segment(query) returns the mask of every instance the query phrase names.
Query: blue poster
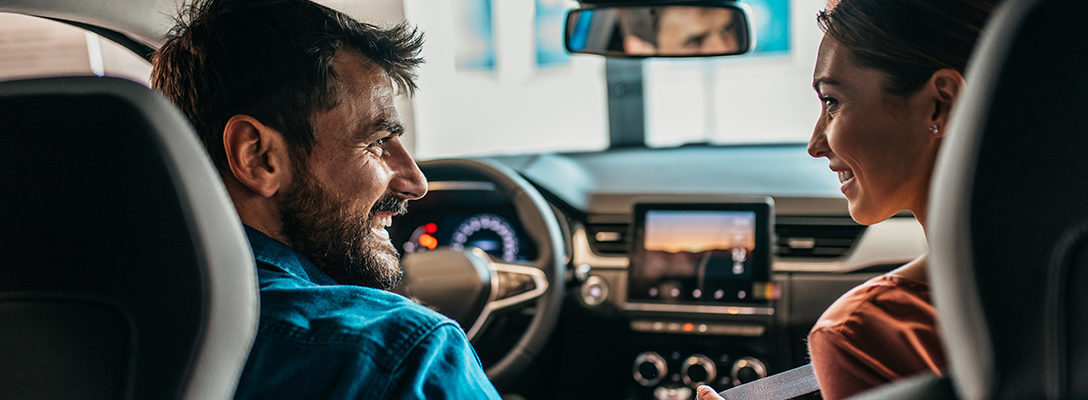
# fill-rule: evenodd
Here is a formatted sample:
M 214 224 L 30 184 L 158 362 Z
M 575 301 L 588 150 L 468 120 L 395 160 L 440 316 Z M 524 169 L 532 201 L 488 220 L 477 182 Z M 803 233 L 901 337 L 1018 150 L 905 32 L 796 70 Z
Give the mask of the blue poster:
M 568 64 L 569 56 L 564 47 L 563 41 L 566 12 L 569 9 L 565 0 L 535 0 L 534 27 L 534 33 L 536 64 L 538 68 L 551 67 Z
M 790 7 L 789 0 L 741 0 L 750 7 L 751 11 L 749 16 L 757 42 L 752 54 L 769 53 L 778 53 L 789 52 L 791 48 L 790 37 Z
M 458 0 L 452 3 L 453 13 L 453 24 L 456 38 L 455 61 L 458 70 L 475 70 L 494 71 L 496 64 L 494 33 L 492 18 L 492 7 L 491 0 Z

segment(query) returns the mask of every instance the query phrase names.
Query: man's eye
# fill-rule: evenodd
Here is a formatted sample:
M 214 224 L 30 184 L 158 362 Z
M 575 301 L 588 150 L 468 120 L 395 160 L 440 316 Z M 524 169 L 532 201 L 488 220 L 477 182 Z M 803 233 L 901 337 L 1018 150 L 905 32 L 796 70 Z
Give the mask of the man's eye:
M 830 97 L 822 96 L 820 98 L 821 103 L 826 107 L 830 107 L 835 105 L 838 104 L 838 100 L 834 98 Z
M 685 48 L 694 49 L 700 48 L 707 39 L 707 35 L 701 35 L 699 36 L 690 38 L 681 45 Z
M 382 146 L 391 140 L 391 136 L 387 136 L 377 140 L 373 142 L 368 146 L 370 147 L 378 147 Z

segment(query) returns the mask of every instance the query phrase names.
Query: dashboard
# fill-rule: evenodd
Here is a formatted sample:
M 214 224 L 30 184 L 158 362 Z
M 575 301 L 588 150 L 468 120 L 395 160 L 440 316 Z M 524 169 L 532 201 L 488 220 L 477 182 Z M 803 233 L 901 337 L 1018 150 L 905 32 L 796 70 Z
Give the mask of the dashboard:
M 547 201 L 561 227 L 569 282 L 560 317 L 548 344 L 512 390 L 531 398 L 603 398 L 646 399 L 691 398 L 696 384 L 708 384 L 720 390 L 807 363 L 806 334 L 823 310 L 846 290 L 906 262 L 926 251 L 924 234 L 912 215 L 904 214 L 865 228 L 853 222 L 826 162 L 809 158 L 801 144 L 722 147 L 700 146 L 671 149 L 631 149 L 597 153 L 525 155 L 490 157 L 485 160 L 502 164 L 530 182 Z M 406 254 L 438 247 L 478 247 L 495 260 L 528 263 L 538 256 L 533 240 L 526 235 L 513 203 L 485 180 L 427 174 L 431 180 L 430 195 L 409 205 L 410 210 L 391 230 L 391 237 Z M 485 366 L 523 326 L 530 309 L 514 314 L 475 344 Z

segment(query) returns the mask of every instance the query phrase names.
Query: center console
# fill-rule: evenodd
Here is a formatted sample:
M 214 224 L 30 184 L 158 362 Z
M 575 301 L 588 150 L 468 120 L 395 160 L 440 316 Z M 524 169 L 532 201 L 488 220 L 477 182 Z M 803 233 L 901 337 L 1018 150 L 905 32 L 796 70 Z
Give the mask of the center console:
M 769 375 L 775 346 L 770 333 L 774 326 L 775 302 L 779 295 L 779 288 L 771 279 L 773 208 L 770 198 L 755 201 L 720 203 L 643 203 L 635 205 L 627 281 L 625 309 L 634 335 L 631 345 L 632 374 L 635 397 L 657 399 L 692 399 L 696 385 L 707 384 L 720 390 Z

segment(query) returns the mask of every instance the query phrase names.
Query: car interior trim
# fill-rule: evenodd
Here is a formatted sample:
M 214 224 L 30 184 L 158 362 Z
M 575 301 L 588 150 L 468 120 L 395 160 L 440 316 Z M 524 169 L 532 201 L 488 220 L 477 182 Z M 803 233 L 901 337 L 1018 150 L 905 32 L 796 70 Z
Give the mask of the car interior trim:
M 496 187 L 494 183 L 481 181 L 437 181 L 428 183 L 428 191 L 434 192 L 439 191 L 495 191 Z
M 629 302 L 624 305 L 625 310 L 631 311 L 674 312 L 725 315 L 774 315 L 776 310 L 772 307 L 732 306 L 682 305 L 684 304 L 668 304 L 634 303 Z
M 892 218 L 879 223 L 870 225 L 854 245 L 852 250 L 843 258 L 831 261 L 823 260 L 786 260 L 779 258 L 773 262 L 772 268 L 773 272 L 818 272 L 845 273 L 859 271 L 873 266 L 901 264 L 909 261 L 928 251 L 924 233 L 920 224 L 913 218 Z
M 590 248 L 587 234 L 584 227 L 580 226 L 574 230 L 572 243 L 573 251 L 573 260 L 576 265 L 586 264 L 595 269 L 628 269 L 629 261 L 628 257 L 617 257 L 601 256 L 594 253 Z

